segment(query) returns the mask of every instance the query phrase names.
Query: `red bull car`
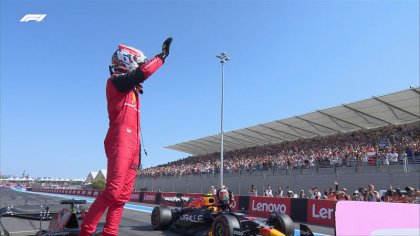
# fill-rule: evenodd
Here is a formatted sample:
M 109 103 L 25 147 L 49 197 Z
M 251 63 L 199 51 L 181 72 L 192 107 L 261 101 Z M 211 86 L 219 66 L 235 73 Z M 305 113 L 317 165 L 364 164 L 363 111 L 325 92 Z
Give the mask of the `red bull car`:
M 151 216 L 151 224 L 155 230 L 170 230 L 184 234 L 191 235 L 224 236 L 231 236 L 235 235 L 242 236 L 260 235 L 269 236 L 294 236 L 294 224 L 290 217 L 285 214 L 278 213 L 274 213 L 267 219 L 260 219 L 249 216 L 242 212 L 234 212 L 229 208 L 222 210 L 218 204 L 216 204 L 213 196 L 203 196 L 189 203 L 187 207 L 175 208 L 171 208 L 164 206 L 158 206 L 153 209 Z M 187 200 L 179 198 L 179 202 Z M 178 200 L 173 198 L 170 200 Z

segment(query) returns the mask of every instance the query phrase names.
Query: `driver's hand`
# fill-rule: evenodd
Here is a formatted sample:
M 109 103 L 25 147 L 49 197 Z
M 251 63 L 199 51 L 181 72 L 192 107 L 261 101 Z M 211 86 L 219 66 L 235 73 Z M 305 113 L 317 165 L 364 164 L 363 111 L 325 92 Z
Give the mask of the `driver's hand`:
M 173 39 L 170 37 L 168 38 L 164 41 L 164 42 L 162 46 L 162 51 L 159 55 L 164 61 L 169 54 L 170 50 L 170 46 L 172 42 Z

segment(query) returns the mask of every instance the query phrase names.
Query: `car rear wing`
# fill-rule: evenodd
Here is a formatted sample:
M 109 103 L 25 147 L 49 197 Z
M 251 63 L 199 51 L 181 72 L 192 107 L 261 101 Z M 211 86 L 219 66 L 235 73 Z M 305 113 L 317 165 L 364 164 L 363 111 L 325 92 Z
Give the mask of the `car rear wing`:
M 166 202 L 171 202 L 175 203 L 182 202 L 180 203 L 187 202 L 191 202 L 193 199 L 190 197 L 183 196 L 179 197 L 161 197 L 161 201 Z

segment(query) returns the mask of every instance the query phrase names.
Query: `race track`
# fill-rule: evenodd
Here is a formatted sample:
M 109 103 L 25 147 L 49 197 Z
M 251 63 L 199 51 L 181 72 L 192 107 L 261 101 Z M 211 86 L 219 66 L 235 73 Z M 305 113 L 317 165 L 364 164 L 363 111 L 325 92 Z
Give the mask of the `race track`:
M 150 224 L 150 213 L 154 205 L 135 203 L 130 202 L 130 203 L 126 205 L 119 229 L 119 235 L 135 236 L 136 235 L 151 235 L 155 236 L 160 235 L 180 235 L 169 231 L 154 231 Z M 72 197 L 55 194 L 35 193 L 16 190 L 4 187 L 0 187 L 0 208 L 10 205 L 20 206 L 25 205 L 58 204 L 60 200 Z M 36 221 L 8 218 L 2 218 L 1 220 L 3 224 L 13 236 L 34 235 L 40 226 L 40 222 Z M 315 234 L 315 236 L 330 235 L 334 235 L 334 229 L 325 227 L 309 226 Z M 86 199 L 88 203 L 93 201 L 93 199 L 79 196 L 75 196 L 76 199 Z M 41 224 L 43 228 L 48 228 L 48 222 L 42 222 Z M 101 220 L 100 225 L 104 225 L 105 219 L 104 216 Z M 294 235 L 299 235 L 298 230 Z M 296 223 L 296 229 L 300 226 Z M 88 207 L 89 203 L 85 205 Z

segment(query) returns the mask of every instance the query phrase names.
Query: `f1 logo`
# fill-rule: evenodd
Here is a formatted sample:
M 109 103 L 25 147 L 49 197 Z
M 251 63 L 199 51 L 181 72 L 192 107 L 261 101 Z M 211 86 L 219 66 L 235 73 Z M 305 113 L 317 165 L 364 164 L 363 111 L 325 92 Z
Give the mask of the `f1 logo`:
M 28 14 L 26 15 L 20 19 L 20 22 L 25 22 L 34 21 L 39 22 L 43 21 L 43 19 L 48 15 L 46 14 Z

